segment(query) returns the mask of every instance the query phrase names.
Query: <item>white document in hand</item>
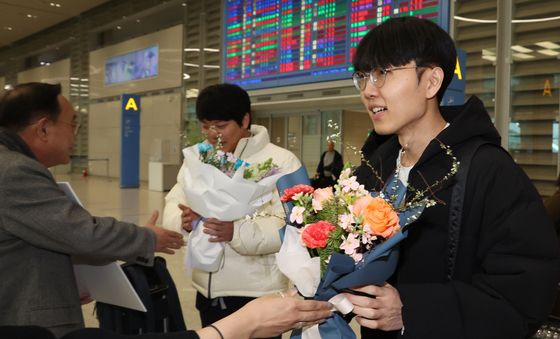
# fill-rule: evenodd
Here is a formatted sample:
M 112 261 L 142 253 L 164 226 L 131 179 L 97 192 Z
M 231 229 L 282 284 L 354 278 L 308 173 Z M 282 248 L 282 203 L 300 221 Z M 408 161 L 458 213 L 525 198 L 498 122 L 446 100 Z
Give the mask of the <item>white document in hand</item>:
M 94 300 L 139 311 L 146 312 L 147 310 L 120 266 L 116 261 L 109 264 L 101 266 L 85 265 L 74 265 L 74 270 L 79 291 L 88 293 Z
M 147 310 L 119 264 L 115 262 L 108 263 L 110 264 L 97 266 L 93 265 L 74 265 L 74 270 L 78 288 L 80 293 L 88 293 L 94 300 L 135 310 L 146 312 Z M 62 189 L 69 198 L 82 206 L 81 202 L 68 182 L 58 182 L 58 186 Z

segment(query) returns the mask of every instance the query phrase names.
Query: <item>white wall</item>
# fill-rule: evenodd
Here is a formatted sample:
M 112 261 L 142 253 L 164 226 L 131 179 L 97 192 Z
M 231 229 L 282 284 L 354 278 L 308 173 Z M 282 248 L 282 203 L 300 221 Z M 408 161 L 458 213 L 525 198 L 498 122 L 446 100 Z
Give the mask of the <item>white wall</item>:
M 159 89 L 180 87 L 182 78 L 182 41 L 183 25 L 178 25 L 167 29 L 130 40 L 94 51 L 90 53 L 90 98 L 98 98 L 110 96 L 120 95 L 124 93 L 136 93 Z M 159 63 L 158 76 L 150 78 L 126 82 L 107 86 L 104 84 L 105 74 L 105 62 L 108 58 L 128 53 L 133 51 L 152 46 L 157 44 L 159 47 Z
M 65 97 L 69 99 L 70 87 L 70 59 L 63 59 L 47 66 L 43 66 L 20 72 L 17 75 L 18 84 L 30 82 L 42 82 L 55 84 L 59 82 L 62 86 L 62 92 Z
M 148 180 L 148 164 L 150 160 L 151 153 L 157 152 L 157 145 L 161 144 L 161 140 L 167 140 L 168 149 L 164 151 L 168 156 L 167 161 L 180 164 L 180 156 L 181 99 L 179 93 L 145 97 L 141 97 L 140 130 L 140 180 L 144 181 Z M 109 158 L 109 171 L 111 177 L 120 177 L 121 140 L 120 136 L 121 122 L 121 101 L 115 101 L 90 104 L 89 119 L 89 158 Z M 106 176 L 105 163 L 101 161 L 89 162 L 89 170 L 92 175 Z

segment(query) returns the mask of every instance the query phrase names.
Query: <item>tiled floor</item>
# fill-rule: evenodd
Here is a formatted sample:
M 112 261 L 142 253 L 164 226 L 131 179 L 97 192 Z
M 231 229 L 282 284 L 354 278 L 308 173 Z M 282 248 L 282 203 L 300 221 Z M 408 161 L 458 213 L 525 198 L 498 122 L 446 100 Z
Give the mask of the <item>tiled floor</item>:
M 121 220 L 143 225 L 147 221 L 154 209 L 163 212 L 165 192 L 149 191 L 147 183 L 142 183 L 139 189 L 120 189 L 118 178 L 109 180 L 104 177 L 84 177 L 76 175 L 56 175 L 57 181 L 69 181 L 85 208 L 93 215 L 100 216 L 111 216 Z M 167 260 L 168 268 L 176 284 L 185 320 L 189 329 L 200 329 L 200 321 L 194 304 L 196 291 L 192 288 L 190 279 L 183 268 L 184 248 L 173 255 L 158 254 Z M 90 303 L 82 308 L 87 327 L 97 327 L 98 323 L 93 312 L 94 303 Z M 356 333 L 358 327 L 354 320 L 351 324 Z M 287 333 L 282 338 L 290 338 Z

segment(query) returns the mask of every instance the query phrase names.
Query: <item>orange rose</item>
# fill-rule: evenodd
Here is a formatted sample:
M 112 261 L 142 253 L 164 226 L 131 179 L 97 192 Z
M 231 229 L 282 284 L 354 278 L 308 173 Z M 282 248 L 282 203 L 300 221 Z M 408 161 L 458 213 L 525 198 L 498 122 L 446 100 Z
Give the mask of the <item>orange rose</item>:
M 363 226 L 365 230 L 369 230 L 370 233 L 376 236 L 380 236 L 387 239 L 400 230 L 399 219 L 398 215 L 390 204 L 380 197 L 375 197 L 367 196 L 359 199 L 353 204 L 353 214 L 363 218 Z

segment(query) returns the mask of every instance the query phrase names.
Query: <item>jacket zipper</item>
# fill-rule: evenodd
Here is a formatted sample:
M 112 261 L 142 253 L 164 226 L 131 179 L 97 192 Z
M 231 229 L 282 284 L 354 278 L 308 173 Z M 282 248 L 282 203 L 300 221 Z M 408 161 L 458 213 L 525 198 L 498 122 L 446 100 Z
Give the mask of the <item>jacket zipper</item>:
M 212 283 L 211 285 L 212 279 L 212 272 L 209 272 L 208 281 L 208 288 L 207 286 L 208 293 L 208 297 L 206 298 L 211 299 L 212 299 L 211 292 L 211 287 Z

